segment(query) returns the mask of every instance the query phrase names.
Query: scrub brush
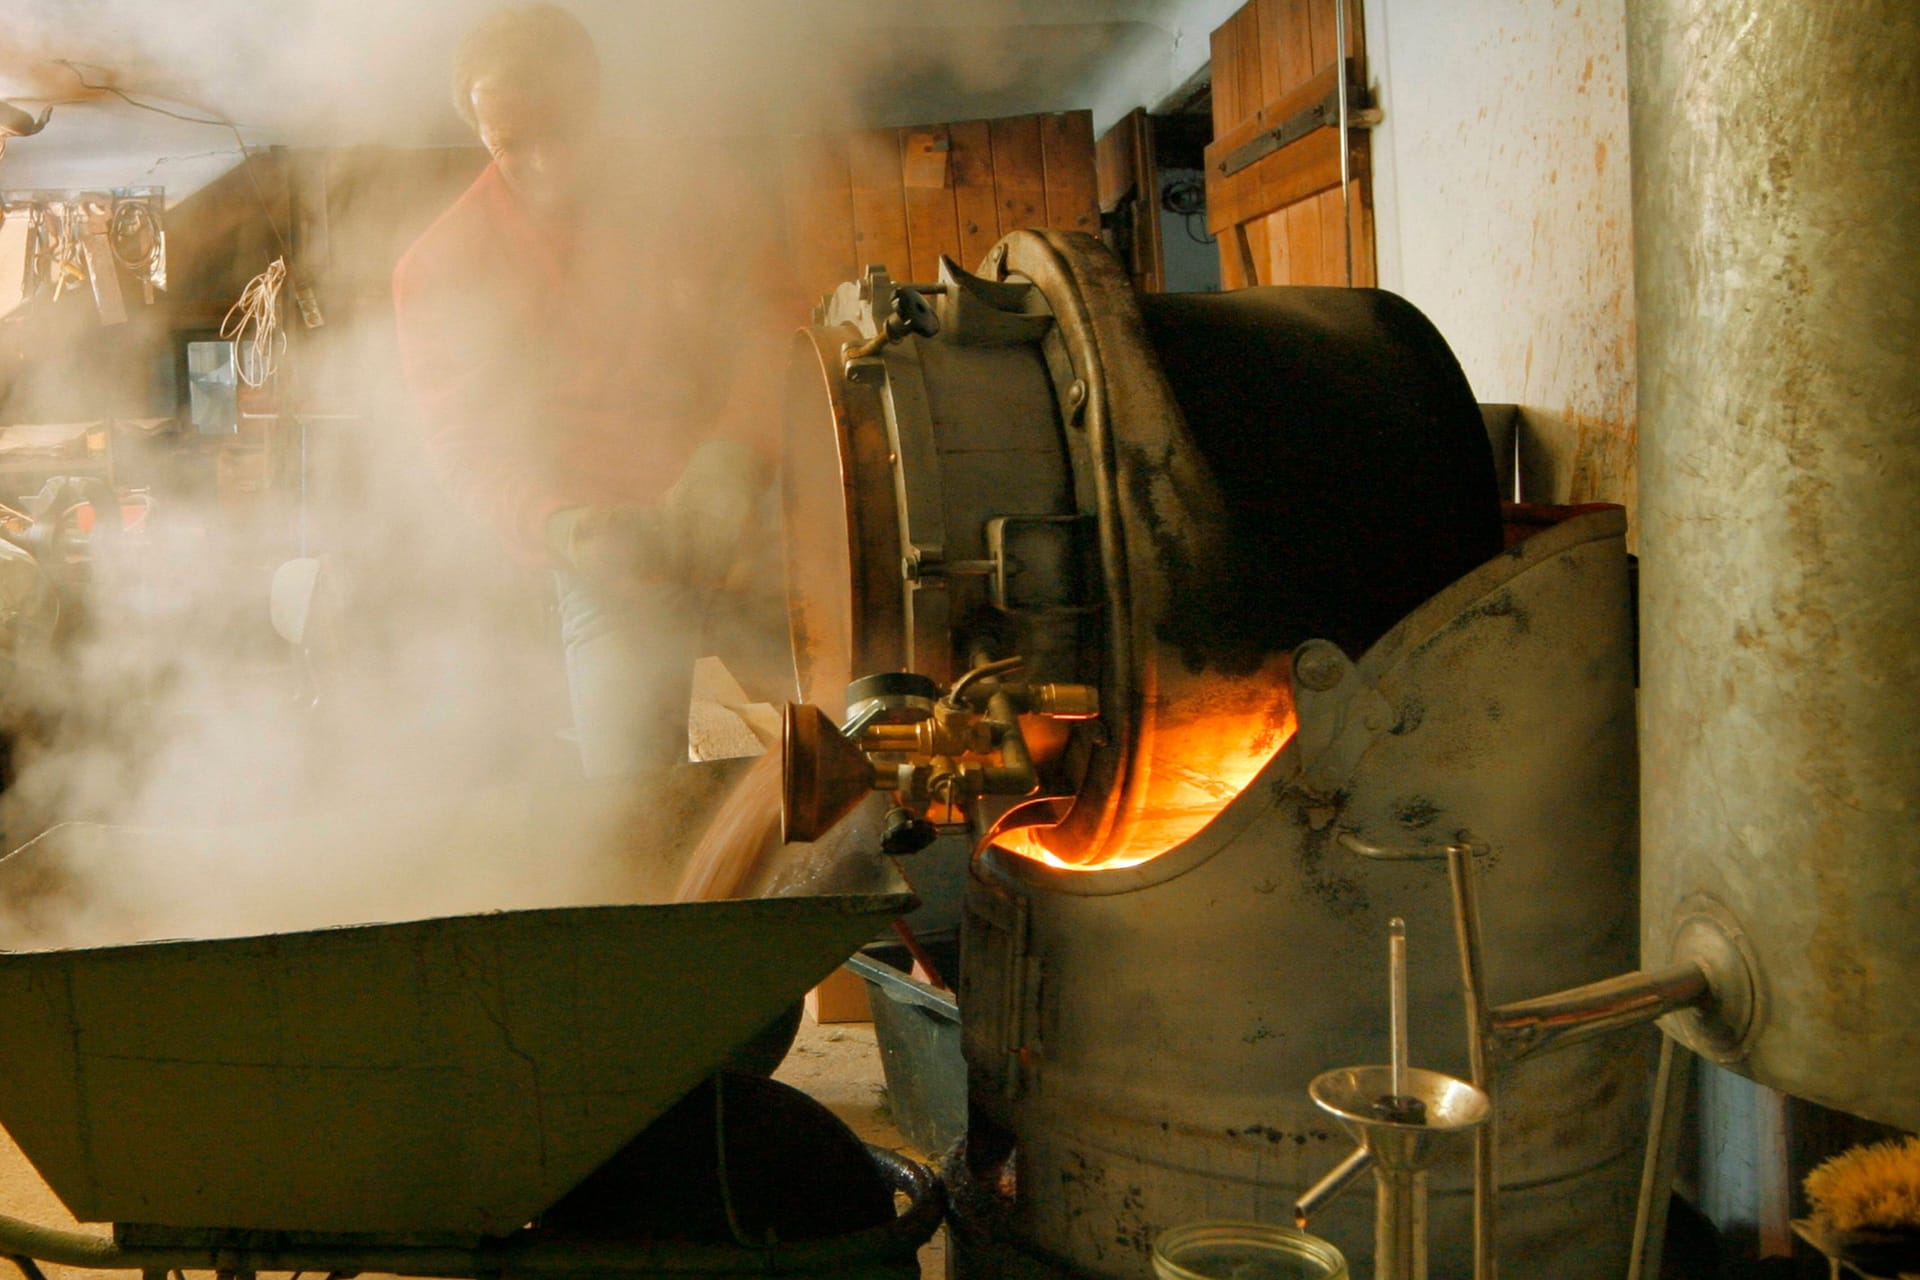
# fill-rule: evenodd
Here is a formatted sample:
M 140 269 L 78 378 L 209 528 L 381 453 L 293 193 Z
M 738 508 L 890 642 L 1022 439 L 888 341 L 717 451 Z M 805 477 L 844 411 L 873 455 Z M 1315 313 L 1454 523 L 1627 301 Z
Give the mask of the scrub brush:
M 1804 1236 L 1830 1258 L 1874 1276 L 1903 1276 L 1920 1272 L 1920 1135 L 1853 1148 L 1817 1166 L 1804 1181 L 1812 1212 L 1810 1218 L 1796 1224 Z

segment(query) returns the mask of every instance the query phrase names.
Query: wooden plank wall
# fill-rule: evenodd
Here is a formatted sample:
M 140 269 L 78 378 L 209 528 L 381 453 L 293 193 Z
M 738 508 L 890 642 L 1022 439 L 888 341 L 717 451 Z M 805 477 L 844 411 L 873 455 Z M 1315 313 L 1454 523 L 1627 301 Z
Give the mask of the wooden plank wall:
M 1338 82 L 1334 0 L 1251 0 L 1212 35 L 1214 142 L 1208 149 L 1208 229 L 1219 238 L 1224 287 L 1281 283 L 1334 285 L 1346 283 L 1337 131 L 1324 127 L 1230 176 L 1221 173 L 1220 160 L 1246 142 L 1325 98 Z M 1351 198 L 1355 285 L 1371 285 L 1375 280 L 1367 135 L 1356 129 L 1350 141 Z M 1348 0 L 1348 39 L 1359 82 L 1365 84 L 1364 45 L 1359 2 Z
M 386 362 L 391 360 L 390 273 L 401 252 L 473 179 L 487 159 L 480 148 L 406 149 L 352 147 L 317 151 L 264 151 L 168 212 L 171 288 L 163 306 L 126 331 L 107 331 L 76 311 L 77 335 L 57 326 L 10 339 L 0 357 L 0 393 L 18 420 L 55 413 L 31 394 L 36 367 L 54 368 L 53 351 L 90 342 L 113 355 L 113 374 L 98 374 L 80 397 L 62 393 L 60 416 L 150 416 L 148 376 L 179 332 L 216 328 L 249 279 L 281 252 L 281 236 L 291 236 L 298 269 L 315 283 L 329 322 L 324 329 L 302 333 L 306 408 L 350 412 L 360 406 L 352 384 L 368 380 L 359 355 L 332 359 L 329 352 L 358 353 L 361 330 Z M 808 304 L 872 262 L 885 263 L 897 280 L 932 281 L 943 253 L 972 270 L 1001 236 L 1017 228 L 1046 226 L 1097 233 L 1099 224 L 1091 114 L 1080 111 L 991 121 L 974 121 L 750 144 L 750 159 L 766 177 L 759 191 L 784 225 L 798 282 Z M 730 230 L 725 217 L 715 223 L 716 235 Z
M 807 297 L 818 297 L 873 263 L 884 264 L 896 280 L 933 281 L 943 254 L 974 270 L 1001 235 L 1032 226 L 1098 233 L 1099 217 L 1090 111 L 863 131 L 850 136 L 802 138 L 785 145 L 782 168 L 789 243 L 797 278 Z

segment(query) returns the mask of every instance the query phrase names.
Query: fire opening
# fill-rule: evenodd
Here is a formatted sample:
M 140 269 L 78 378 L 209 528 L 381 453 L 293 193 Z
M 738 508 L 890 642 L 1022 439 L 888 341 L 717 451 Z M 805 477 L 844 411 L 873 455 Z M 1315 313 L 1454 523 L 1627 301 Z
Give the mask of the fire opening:
M 1117 870 L 1143 865 L 1183 845 L 1208 825 L 1249 786 L 1294 735 L 1297 724 L 1286 683 L 1280 682 L 1270 688 L 1268 706 L 1238 715 L 1214 714 L 1156 725 L 1142 740 L 1142 761 L 1134 773 L 1135 798 L 1103 834 L 1077 845 L 1070 823 L 1018 827 L 995 838 L 997 848 L 1055 869 L 1079 872 Z

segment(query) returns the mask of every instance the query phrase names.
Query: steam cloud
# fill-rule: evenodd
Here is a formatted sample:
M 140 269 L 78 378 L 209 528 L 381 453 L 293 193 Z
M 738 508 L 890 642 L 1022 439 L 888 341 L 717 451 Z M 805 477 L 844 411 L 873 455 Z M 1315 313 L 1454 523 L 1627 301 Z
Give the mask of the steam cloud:
M 420 451 L 412 401 L 398 374 L 390 323 L 362 305 L 349 319 L 359 341 L 290 355 L 303 387 L 351 386 L 355 424 L 314 423 L 313 433 L 347 434 L 368 487 L 357 512 L 334 510 L 316 650 L 319 702 L 296 654 L 267 629 L 268 546 L 287 546 L 287 529 L 261 524 L 250 538 L 218 536 L 246 516 L 211 494 L 159 493 L 142 549 L 101 547 L 91 581 L 66 586 L 69 620 L 86 619 L 62 657 L 4 691 L 17 722 L 33 724 L 6 808 L 8 848 L 45 819 L 115 824 L 134 833 L 70 835 L 56 857 L 41 849 L 0 865 L 0 947 L 88 944 L 145 937 L 247 933 L 486 909 L 663 896 L 675 870 L 650 866 L 647 852 L 694 828 L 711 794 L 554 786 L 573 765 L 552 709 L 565 706 L 557 638 L 486 532 L 447 506 Z M 1005 24 L 1054 21 L 1039 0 L 1002 0 L 963 20 L 948 11 L 873 19 L 872 5 L 755 3 L 578 5 L 601 50 L 608 135 L 713 139 L 831 133 L 845 128 L 1071 107 L 1059 89 L 1147 29 L 1136 20 L 1089 32 L 1070 66 L 1043 68 Z M 252 143 L 470 145 L 446 95 L 451 49 L 493 0 L 408 5 L 382 0 L 314 0 L 262 9 L 236 0 L 156 5 L 150 0 L 57 0 L 35 6 L 0 37 L 0 96 L 54 98 L 74 93 L 65 58 L 137 95 L 238 121 Z M 121 131 L 152 152 L 225 148 L 232 136 L 98 99 L 62 108 L 79 139 Z M 45 422 L 131 414 L 94 403 L 80 375 L 45 358 L 30 369 L 30 388 L 0 388 L 0 420 Z M 413 201 L 422 226 L 452 191 Z M 19 147 L 0 164 L 0 186 L 19 171 Z M 910 109 L 893 100 L 906 84 L 921 90 Z M 410 207 L 382 188 L 382 209 Z M 739 236 L 719 210 L 715 233 Z M 391 261 L 358 265 L 381 277 Z

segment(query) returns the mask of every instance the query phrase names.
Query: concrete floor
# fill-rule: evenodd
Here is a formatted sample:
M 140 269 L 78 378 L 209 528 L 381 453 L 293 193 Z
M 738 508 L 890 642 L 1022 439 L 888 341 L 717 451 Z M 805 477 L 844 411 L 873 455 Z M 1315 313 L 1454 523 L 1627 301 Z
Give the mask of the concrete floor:
M 0 1130 L 0 1213 L 44 1226 L 74 1230 L 97 1230 L 80 1226 L 53 1194 L 4 1130 Z M 49 1280 L 70 1280 L 79 1276 L 110 1277 L 138 1280 L 139 1272 L 90 1272 L 57 1267 L 45 1267 Z M 11 1262 L 0 1262 L 0 1277 L 13 1280 Z M 98 1234 L 107 1235 L 107 1228 L 99 1227 Z
M 866 1142 L 901 1152 L 924 1163 L 934 1163 L 931 1156 L 908 1145 L 895 1126 L 888 1105 L 880 1056 L 872 1023 L 816 1024 L 804 1017 L 795 1044 L 774 1077 L 810 1095 L 835 1113 Z M 922 1280 L 940 1280 L 945 1274 L 946 1227 L 942 1227 L 920 1253 Z
M 881 1063 L 871 1023 L 817 1024 L 804 1018 L 796 1042 L 775 1078 L 804 1091 L 829 1108 L 867 1142 L 897 1150 L 924 1161 L 929 1157 L 910 1148 L 895 1128 L 888 1109 Z M 106 1228 L 82 1228 L 63 1207 L 4 1131 L 0 1131 L 0 1213 L 45 1226 L 106 1232 Z M 921 1252 L 922 1277 L 932 1280 L 945 1275 L 945 1228 Z M 88 1272 L 48 1266 L 48 1280 L 73 1280 L 85 1276 L 138 1280 L 138 1272 Z M 10 1280 L 11 1264 L 0 1260 L 0 1280 Z

